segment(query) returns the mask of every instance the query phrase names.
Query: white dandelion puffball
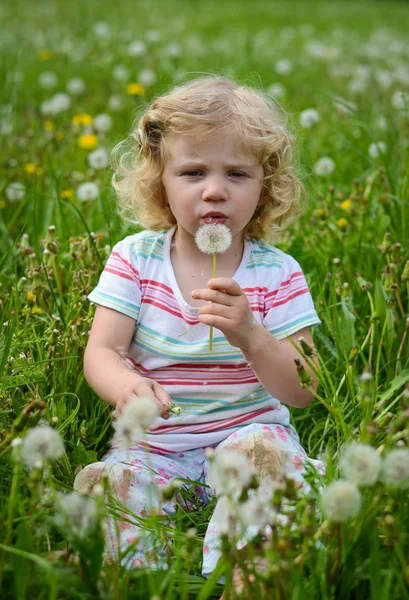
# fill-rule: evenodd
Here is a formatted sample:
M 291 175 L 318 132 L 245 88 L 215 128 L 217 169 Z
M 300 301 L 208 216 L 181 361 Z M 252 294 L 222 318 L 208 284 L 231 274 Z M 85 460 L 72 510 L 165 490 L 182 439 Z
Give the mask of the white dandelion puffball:
M 130 71 L 125 66 L 121 65 L 118 65 L 113 68 L 112 74 L 113 78 L 117 81 L 123 82 L 128 80 L 130 77 Z
M 153 70 L 149 69 L 145 69 L 141 71 L 140 71 L 138 75 L 138 82 L 145 86 L 149 87 L 155 83 L 157 78 L 155 73 Z
M 286 89 L 283 84 L 279 83 L 275 83 L 270 85 L 267 89 L 267 93 L 273 97 L 276 98 L 282 98 L 286 93 Z
M 109 131 L 112 127 L 112 118 L 107 114 L 100 114 L 96 116 L 95 117 L 93 121 L 93 127 L 94 127 L 96 131 L 104 133 L 105 132 Z
M 121 110 L 123 106 L 123 101 L 120 95 L 116 94 L 114 94 L 109 97 L 108 102 L 108 106 L 110 110 L 116 112 Z
M 345 447 L 340 460 L 340 468 L 345 478 L 349 481 L 359 485 L 366 485 L 370 486 L 375 484 L 379 476 L 382 462 L 381 458 L 373 447 L 369 445 L 354 442 Z
M 387 488 L 400 488 L 404 489 L 409 488 L 409 448 L 398 448 L 391 451 L 384 460 L 381 472 L 381 479 Z
M 232 235 L 230 229 L 223 224 L 206 223 L 197 230 L 195 237 L 195 241 L 200 251 L 207 254 L 222 253 L 226 251 L 230 247 L 232 240 Z
M 86 87 L 84 82 L 81 78 L 77 77 L 67 80 L 66 89 L 69 94 L 73 96 L 77 96 L 83 93 L 84 92 Z
M 104 21 L 98 21 L 93 25 L 93 29 L 96 35 L 101 38 L 106 38 L 110 33 L 110 28 L 108 24 Z
M 108 166 L 109 158 L 108 152 L 104 147 L 100 147 L 89 154 L 87 159 L 90 167 L 97 170 L 106 168 Z
M 61 93 L 56 94 L 49 100 L 42 103 L 40 107 L 40 111 L 45 115 L 55 115 L 69 109 L 71 105 L 71 99 L 69 95 L 65 93 L 61 92 Z
M 323 512 L 330 521 L 334 523 L 341 523 L 357 516 L 360 510 L 362 502 L 362 498 L 356 485 L 347 481 L 340 480 L 332 483 L 324 489 L 321 499 L 321 504 Z
M 146 53 L 146 44 L 142 41 L 138 40 L 133 42 L 128 46 L 128 54 L 131 56 L 135 57 L 140 56 Z
M 5 192 L 7 199 L 11 202 L 13 202 L 21 200 L 25 197 L 25 187 L 22 183 L 16 182 L 12 182 L 14 183 L 9 184 L 6 189 Z
M 60 494 L 56 512 L 54 519 L 56 525 L 62 529 L 70 537 L 85 538 L 88 534 L 89 529 L 94 526 L 97 518 L 97 506 L 94 499 L 74 491 L 67 494 Z
M 64 451 L 64 444 L 61 435 L 54 429 L 47 425 L 39 425 L 28 432 L 23 441 L 22 457 L 25 463 L 31 468 L 38 462 L 44 463 L 46 461 L 55 460 L 61 457 Z
M 381 155 L 385 154 L 387 147 L 385 143 L 381 141 L 380 141 L 370 144 L 370 145 L 368 149 L 368 153 L 371 158 L 376 159 L 380 157 Z
M 123 438 L 128 445 L 139 440 L 142 433 L 158 418 L 160 413 L 158 402 L 151 396 L 132 398 L 123 408 L 121 414 L 115 421 L 113 426 L 120 438 Z
M 251 462 L 245 454 L 232 450 L 222 449 L 214 458 L 209 466 L 208 479 L 208 484 L 215 489 L 217 495 L 229 495 L 239 493 L 250 484 L 253 477 L 253 468 Z
M 99 188 L 95 183 L 91 182 L 86 182 L 79 185 L 77 189 L 77 199 L 83 202 L 96 199 L 99 195 Z
M 317 110 L 311 108 L 305 110 L 300 113 L 299 120 L 302 127 L 308 129 L 320 121 L 320 116 Z
M 314 168 L 314 172 L 319 176 L 326 176 L 332 173 L 335 169 L 335 164 L 333 160 L 331 158 L 327 157 L 322 157 L 315 163 Z
M 396 109 L 396 110 L 400 110 L 409 109 L 409 92 L 404 91 L 402 90 L 398 90 L 394 92 L 394 93 L 391 100 L 392 107 Z
M 277 61 L 275 65 L 275 69 L 276 73 L 282 75 L 286 75 L 292 72 L 293 68 L 293 65 L 291 61 L 287 59 L 282 59 Z
M 57 84 L 58 83 L 58 79 L 55 73 L 49 71 L 45 71 L 39 75 L 38 82 L 41 88 L 46 89 L 50 89 L 54 88 Z

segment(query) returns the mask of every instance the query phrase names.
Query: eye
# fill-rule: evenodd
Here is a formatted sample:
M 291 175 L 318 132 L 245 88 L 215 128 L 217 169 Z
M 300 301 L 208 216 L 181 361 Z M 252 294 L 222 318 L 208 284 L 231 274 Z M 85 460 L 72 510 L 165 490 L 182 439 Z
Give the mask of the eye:
M 247 177 L 247 175 L 245 173 L 236 171 L 232 171 L 231 173 L 230 171 L 230 175 L 234 177 L 235 178 L 240 178 Z
M 202 172 L 197 170 L 192 170 L 194 171 L 188 171 L 183 174 L 189 177 L 196 177 L 202 174 Z

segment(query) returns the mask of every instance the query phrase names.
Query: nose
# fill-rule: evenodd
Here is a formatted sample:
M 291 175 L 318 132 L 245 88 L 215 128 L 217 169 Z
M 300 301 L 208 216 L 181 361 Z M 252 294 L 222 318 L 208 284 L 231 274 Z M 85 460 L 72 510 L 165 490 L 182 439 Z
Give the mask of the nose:
M 215 175 L 206 177 L 205 183 L 202 194 L 202 199 L 206 201 L 213 200 L 226 200 L 228 197 L 228 191 L 226 182 L 223 176 L 219 175 Z

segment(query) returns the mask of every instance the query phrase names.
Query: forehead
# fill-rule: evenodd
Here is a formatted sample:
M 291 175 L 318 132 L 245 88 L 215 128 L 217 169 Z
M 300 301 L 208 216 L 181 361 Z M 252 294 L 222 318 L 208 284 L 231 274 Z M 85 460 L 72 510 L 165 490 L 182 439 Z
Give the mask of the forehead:
M 187 160 L 208 160 L 217 157 L 222 157 L 229 161 L 245 160 L 249 163 L 255 165 L 259 163 L 259 160 L 255 153 L 237 133 L 227 132 L 215 132 L 202 136 L 191 133 L 178 134 L 174 133 L 168 134 L 165 139 L 166 159 L 173 163 L 178 163 Z

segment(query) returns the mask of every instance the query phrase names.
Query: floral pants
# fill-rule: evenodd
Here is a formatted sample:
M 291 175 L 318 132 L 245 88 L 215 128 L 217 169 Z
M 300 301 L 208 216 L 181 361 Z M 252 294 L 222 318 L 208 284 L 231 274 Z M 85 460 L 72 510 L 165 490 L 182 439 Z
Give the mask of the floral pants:
M 107 473 L 112 493 L 132 514 L 144 517 L 153 512 L 163 515 L 174 515 L 177 508 L 174 500 L 161 502 L 159 490 L 168 486 L 173 479 L 180 478 L 206 484 L 209 465 L 205 455 L 205 447 L 177 453 L 167 454 L 153 453 L 139 447 L 129 448 L 113 448 L 103 457 L 102 462 L 89 465 L 78 474 L 73 487 L 81 492 L 89 492 L 103 472 Z M 292 430 L 281 425 L 271 424 L 249 424 L 231 435 L 214 447 L 216 455 L 223 447 L 245 452 L 253 464 L 260 483 L 260 490 L 266 497 L 271 496 L 274 486 L 284 476 L 292 478 L 302 491 L 308 487 L 302 475 L 307 461 L 318 469 L 322 469 L 322 463 L 308 458 Z M 143 566 L 166 568 L 166 555 L 162 547 L 158 547 L 152 534 L 136 524 L 124 513 L 124 521 L 118 521 L 116 525 L 111 517 L 105 522 L 106 546 L 106 556 L 114 558 L 118 555 L 118 546 L 123 551 L 136 540 L 135 551 L 125 557 L 123 564 L 128 568 Z M 207 577 L 213 571 L 221 555 L 219 546 L 220 538 L 217 521 L 212 515 L 204 540 L 202 574 Z M 215 495 L 215 491 L 197 484 L 194 490 L 204 504 L 208 504 Z

